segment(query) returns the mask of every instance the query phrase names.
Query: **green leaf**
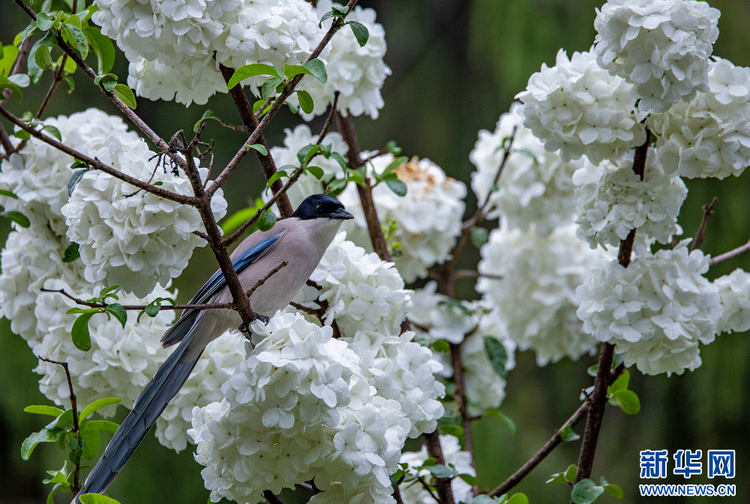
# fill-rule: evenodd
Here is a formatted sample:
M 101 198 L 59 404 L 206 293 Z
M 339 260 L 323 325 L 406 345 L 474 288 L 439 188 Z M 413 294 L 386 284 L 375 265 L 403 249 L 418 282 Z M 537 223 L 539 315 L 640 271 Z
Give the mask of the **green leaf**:
M 50 416 L 57 417 L 64 413 L 64 411 L 56 407 L 51 406 L 47 405 L 31 405 L 24 408 L 24 412 L 35 414 L 47 415 Z
M 81 438 L 84 442 L 82 448 L 82 456 L 89 460 L 93 460 L 96 456 L 100 447 L 101 436 L 99 432 L 94 430 L 81 431 Z
M 470 485 L 475 486 L 479 484 L 479 481 L 477 477 L 469 474 L 464 473 L 458 475 L 460 478 Z
M 316 179 L 321 180 L 324 175 L 324 171 L 322 168 L 315 166 L 308 166 L 307 169 L 308 172 L 313 175 Z
M 28 460 L 33 451 L 38 444 L 44 442 L 57 442 L 60 436 L 64 432 L 60 429 L 51 429 L 45 428 L 40 431 L 32 434 L 23 441 L 21 449 L 21 456 L 23 460 Z
M 66 249 L 64 253 L 63 262 L 69 263 L 74 261 L 80 257 L 79 249 L 79 245 L 75 243 L 71 243 Z
M 81 424 L 83 429 L 85 425 L 85 430 L 103 431 L 107 432 L 114 433 L 118 430 L 119 424 L 111 421 L 105 420 L 87 420 Z
M 471 228 L 471 242 L 476 248 L 480 248 L 489 241 L 489 231 L 485 228 L 475 226 Z
M 454 436 L 455 437 L 459 437 L 464 434 L 464 430 L 461 426 L 449 424 L 445 424 L 440 426 L 440 430 L 445 434 Z
M 268 75 L 276 77 L 281 80 L 284 77 L 277 67 L 270 65 L 258 63 L 245 65 L 236 70 L 227 84 L 228 89 L 231 89 L 247 78 L 259 75 Z
M 405 196 L 407 193 L 407 188 L 406 184 L 397 178 L 389 178 L 385 180 L 386 185 L 390 188 L 392 192 L 401 197 Z
M 345 170 L 348 166 L 346 162 L 341 154 L 337 152 L 332 152 L 330 157 L 337 161 L 337 163 L 341 166 L 342 170 Z
M 437 465 L 431 466 L 426 468 L 431 474 L 437 478 L 451 478 L 457 475 L 455 470 L 447 466 L 439 464 L 435 464 Z
M 120 504 L 119 501 L 106 496 L 94 493 L 89 493 L 78 496 L 79 501 L 83 504 Z
M 358 22 L 354 21 L 349 21 L 347 24 L 349 25 L 358 43 L 361 47 L 365 45 L 369 38 L 369 32 L 367 28 L 362 24 Z
M 424 468 L 434 466 L 436 465 L 436 459 L 431 457 L 431 458 L 426 459 L 423 463 L 421 467 Z
M 575 464 L 571 464 L 566 470 L 564 474 L 565 478 L 570 482 L 574 482 L 576 477 L 577 471 L 577 465 Z
M 628 370 L 624 370 L 622 374 L 607 388 L 607 393 L 612 394 L 619 391 L 623 391 L 628 389 L 630 374 Z
M 203 114 L 201 118 L 195 123 L 193 128 L 193 132 L 197 132 L 200 128 L 203 122 L 209 119 L 216 119 L 215 113 L 211 109 L 207 109 Z
M 289 80 L 300 74 L 312 75 L 311 71 L 305 67 L 300 65 L 292 65 L 284 64 L 284 74 Z
M 431 345 L 433 351 L 441 353 L 446 353 L 450 352 L 450 344 L 448 341 L 444 340 L 435 340 Z
M 222 222 L 221 227 L 224 233 L 227 233 L 237 228 L 254 216 L 258 209 L 254 207 L 249 207 L 237 211 Z
M 112 68 L 115 61 L 115 49 L 110 38 L 102 35 L 99 27 L 92 25 L 88 25 L 84 30 L 89 42 L 90 47 L 97 57 L 97 74 L 107 74 Z
M 604 477 L 600 477 L 600 483 L 604 488 L 608 494 L 617 499 L 621 499 L 625 496 L 622 490 L 618 485 L 608 483 Z
M 71 196 L 76 186 L 80 182 L 84 175 L 89 169 L 79 169 L 74 171 L 70 178 L 68 182 L 68 195 Z
M 255 150 L 264 156 L 268 156 L 268 152 L 266 148 L 266 147 L 261 144 L 255 144 L 245 147 L 249 150 L 251 149 Z
M 135 96 L 132 90 L 127 86 L 123 84 L 117 84 L 113 90 L 114 94 L 120 98 L 126 106 L 134 110 L 135 110 L 137 105 Z
M 94 85 L 104 85 L 105 82 L 116 82 L 118 79 L 118 75 L 111 73 L 107 73 L 98 75 L 94 79 Z
M 575 484 L 571 493 L 571 499 L 574 504 L 591 504 L 604 492 L 604 488 L 595 484 L 591 479 L 584 479 Z
M 114 292 L 119 289 L 120 285 L 114 284 L 116 285 L 112 285 L 105 288 L 100 291 L 99 296 L 101 299 L 105 299 L 108 297 L 112 297 L 116 298 L 118 297 L 114 295 Z
M 560 432 L 561 439 L 565 442 L 569 442 L 574 441 L 580 439 L 580 435 L 574 432 L 571 425 L 566 425 Z
M 54 126 L 46 124 L 45 124 L 41 130 L 45 131 L 55 138 L 60 142 L 62 142 L 61 134 L 59 130 L 59 129 Z
M 319 23 L 319 28 L 322 28 L 322 23 L 328 19 L 333 17 L 334 15 L 333 11 L 329 11 L 322 16 Z
M 336 197 L 341 194 L 346 187 L 349 179 L 341 179 L 337 178 L 332 180 L 328 185 L 326 189 L 326 193 L 333 197 Z
M 15 199 L 18 199 L 18 196 L 14 193 L 13 192 L 8 190 L 0 189 L 0 196 L 6 196 L 11 197 Z
M 80 462 L 83 451 L 85 445 L 85 441 L 81 438 L 77 437 L 72 437 L 69 442 L 69 450 L 70 448 L 69 458 L 74 464 L 78 464 Z
M 497 503 L 496 499 L 484 494 L 480 494 L 472 499 L 472 504 L 497 504 Z
M 491 336 L 484 336 L 484 348 L 487 354 L 490 364 L 497 375 L 503 378 L 507 378 L 507 371 L 506 366 L 508 358 L 507 350 L 506 349 L 502 342 Z
M 84 408 L 80 414 L 80 419 L 83 420 L 97 410 L 104 407 L 112 404 L 116 404 L 122 401 L 122 398 L 110 397 L 108 398 L 103 398 L 95 401 L 91 403 Z
M 266 80 L 261 87 L 261 96 L 264 101 L 268 100 L 272 96 L 276 93 L 279 85 L 283 84 L 283 79 L 274 77 Z
M 626 414 L 634 415 L 640 412 L 640 402 L 636 393 L 629 390 L 618 390 L 612 394 L 609 400 L 610 404 L 620 407 Z
M 70 487 L 68 486 L 66 481 L 66 483 L 57 483 L 52 489 L 48 495 L 46 502 L 46 504 L 54 504 L 54 496 L 57 492 L 60 489 Z
M 34 56 L 34 61 L 39 68 L 43 70 L 51 69 L 53 64 L 50 48 L 45 46 L 41 46 L 36 52 Z
M 60 428 L 74 425 L 73 413 L 72 408 L 71 410 L 67 410 L 46 427 L 49 429 Z
M 297 93 L 301 109 L 307 114 L 311 114 L 314 109 L 314 103 L 313 99 L 310 94 L 306 91 L 302 90 L 297 90 L 296 93 Z
M 14 222 L 20 226 L 27 229 L 30 225 L 30 219 L 20 212 L 16 211 L 5 211 L 0 214 L 0 216 Z
M 49 15 L 43 12 L 39 12 L 37 15 L 36 24 L 35 22 L 37 28 L 42 31 L 48 31 L 53 25 L 53 19 L 49 17 Z
M 270 188 L 273 184 L 275 182 L 281 178 L 284 177 L 289 177 L 287 171 L 283 170 L 277 170 L 277 172 L 272 175 L 269 179 L 267 183 L 266 188 Z
M 88 322 L 94 314 L 92 313 L 86 313 L 79 316 L 75 321 L 72 328 L 72 340 L 75 346 L 82 351 L 86 351 L 90 350 L 91 346 L 90 331 L 89 333 Z
M 14 84 L 20 88 L 24 88 L 30 86 L 30 77 L 26 74 L 16 74 L 7 77 L 7 80 L 13 84 Z
M 18 54 L 18 48 L 13 45 L 7 45 L 2 47 L 2 51 L 0 53 L 0 75 L 6 76 L 10 75 L 12 68 L 13 67 Z
M 3 76 L 0 76 L 0 90 L 6 89 L 10 89 L 13 93 L 18 99 L 20 102 L 23 98 L 23 93 L 20 88 L 7 77 Z
M 396 141 L 391 141 L 387 142 L 386 147 L 389 153 L 393 154 L 394 156 L 398 156 L 402 153 L 402 149 L 397 145 Z
M 86 36 L 80 27 L 67 23 L 63 26 L 62 33 L 68 41 L 80 54 L 82 59 L 86 59 L 89 51 L 89 45 Z
M 517 432 L 517 427 L 515 423 L 511 418 L 506 415 L 495 409 L 489 409 L 485 412 L 487 416 L 495 417 L 503 421 L 508 427 L 511 431 L 514 436 Z
M 589 376 L 596 377 L 598 369 L 598 365 L 594 365 L 587 368 L 587 373 Z
M 267 231 L 271 229 L 275 224 L 277 219 L 275 214 L 267 210 L 263 211 L 263 212 L 258 220 L 258 228 L 262 231 Z
M 505 504 L 529 504 L 529 500 L 527 496 L 525 494 L 521 493 L 515 493 L 511 498 L 507 500 Z
M 19 130 L 14 132 L 13 136 L 23 140 L 29 140 L 31 137 L 29 133 L 24 130 Z
M 324 62 L 316 58 L 305 63 L 303 67 L 309 71 L 309 74 L 316 78 L 319 81 L 324 84 L 326 83 L 328 78 Z
M 403 157 L 398 157 L 388 165 L 384 171 L 379 175 L 380 179 L 386 179 L 391 177 L 394 172 L 394 170 L 400 166 L 408 161 L 408 157 L 402 156 Z

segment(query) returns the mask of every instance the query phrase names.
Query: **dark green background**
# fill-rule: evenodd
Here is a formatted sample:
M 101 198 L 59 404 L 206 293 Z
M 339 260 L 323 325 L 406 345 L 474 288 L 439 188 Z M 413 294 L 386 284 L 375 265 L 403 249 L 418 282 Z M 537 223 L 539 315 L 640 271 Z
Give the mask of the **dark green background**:
M 567 0 L 403 0 L 389 2 L 365 1 L 360 4 L 375 7 L 386 31 L 389 50 L 385 60 L 393 71 L 383 90 L 386 105 L 377 122 L 364 117 L 356 121 L 363 149 L 376 149 L 395 139 L 408 155 L 428 156 L 452 176 L 468 184 L 473 167 L 467 159 L 481 129 L 491 129 L 542 62 L 553 64 L 557 49 L 586 50 L 593 43 L 595 9 L 601 2 Z M 625 502 L 707 503 L 707 498 L 638 498 L 638 451 L 648 449 L 717 449 L 737 450 L 737 478 L 713 483 L 736 483 L 739 495 L 731 502 L 750 502 L 750 409 L 747 390 L 750 386 L 750 341 L 745 334 L 722 335 L 712 345 L 702 348 L 703 367 L 682 376 L 645 377 L 634 371 L 630 386 L 641 397 L 642 413 L 632 418 L 613 408 L 607 410 L 594 468 L 595 479 L 602 475 L 625 490 Z M 475 443 L 481 487 L 493 488 L 527 460 L 577 407 L 579 391 L 592 383 L 584 370 L 595 362 L 589 358 L 537 368 L 532 354 L 517 354 L 518 366 L 509 374 L 508 397 L 500 409 L 514 419 L 520 428 L 515 437 L 497 420 L 485 419 L 475 424 Z M 21 412 L 25 405 L 46 403 L 36 384 L 35 359 L 24 341 L 11 333 L 5 320 L 0 327 L 0 503 L 44 502 L 47 489 L 41 483 L 47 469 L 61 467 L 63 456 L 54 446 L 39 446 L 28 463 L 19 457 L 21 440 L 42 426 L 45 419 Z M 177 456 L 149 436 L 110 490 L 122 503 L 205 503 L 207 498 L 197 465 L 188 451 Z M 715 255 L 745 243 L 750 237 L 748 173 L 737 179 L 687 181 L 690 192 L 680 219 L 687 235 L 693 235 L 701 214 L 700 206 L 716 195 L 720 198 L 703 250 Z M 189 131 L 206 108 L 212 108 L 219 116 L 236 122 L 230 99 L 221 94 L 204 106 L 189 107 L 139 99 L 138 113 L 165 139 L 181 128 Z M 721 10 L 720 37 L 713 52 L 739 65 L 750 66 L 750 45 L 746 39 L 750 18 L 750 1 L 724 0 L 710 3 Z M 578 441 L 561 446 L 515 489 L 527 493 L 532 503 L 569 502 L 565 487 L 543 485 L 551 473 L 561 471 L 577 460 Z M 114 114 L 115 110 L 79 72 L 76 93 L 58 92 L 46 115 L 68 114 L 93 105 Z M 256 160 L 249 157 L 226 190 L 232 212 L 258 195 L 262 183 Z M 206 250 L 198 250 L 189 269 L 175 283 L 182 293 L 189 293 L 205 280 L 213 260 Z M 7 0 L 0 5 L 0 41 L 8 44 L 27 21 L 16 6 Z M 218 164 L 229 159 L 243 137 L 210 124 L 206 134 L 217 138 Z M 297 125 L 297 118 L 285 112 L 273 122 L 266 134 L 271 145 L 281 144 L 284 128 Z M 49 75 L 39 89 L 27 90 L 22 106 L 12 101 L 12 111 L 33 110 L 49 83 Z M 712 268 L 711 278 L 742 267 L 750 271 L 750 254 Z M 463 280 L 458 292 L 465 297 L 477 297 L 470 282 Z M 472 248 L 462 260 L 462 267 L 476 265 L 477 252 Z M 119 55 L 116 70 L 123 80 L 127 74 L 124 59 Z M 705 472 L 688 483 L 708 483 Z M 6 220 L 0 220 L 2 237 L 10 230 Z M 662 482 L 685 483 L 681 477 L 672 476 Z M 470 194 L 467 204 L 471 210 L 475 201 Z M 62 495 L 58 502 L 68 502 L 69 495 Z M 614 502 L 607 494 L 599 501 Z

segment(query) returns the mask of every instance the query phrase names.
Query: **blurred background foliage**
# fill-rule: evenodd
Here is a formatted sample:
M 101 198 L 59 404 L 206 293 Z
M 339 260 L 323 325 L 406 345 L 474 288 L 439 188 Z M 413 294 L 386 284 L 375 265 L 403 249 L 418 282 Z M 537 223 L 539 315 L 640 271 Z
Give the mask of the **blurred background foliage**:
M 401 0 L 397 2 L 361 0 L 360 5 L 375 8 L 386 31 L 389 50 L 385 60 L 393 72 L 383 91 L 386 105 L 377 121 L 362 117 L 356 121 L 362 149 L 376 149 L 395 139 L 406 154 L 430 158 L 452 176 L 469 185 L 473 168 L 468 159 L 480 129 L 491 129 L 544 61 L 551 66 L 560 47 L 571 52 L 587 50 L 593 42 L 595 9 L 602 3 L 588 0 Z M 738 496 L 732 502 L 746 502 L 750 487 L 750 341 L 746 334 L 723 335 L 701 351 L 703 366 L 681 376 L 645 377 L 634 370 L 630 388 L 640 394 L 642 413 L 632 418 L 613 408 L 607 409 L 592 477 L 604 476 L 624 489 L 623 503 L 656 502 L 637 495 L 640 450 L 649 449 L 713 449 L 735 449 L 737 456 L 737 478 L 728 482 L 737 484 Z M 585 369 L 596 362 L 593 356 L 538 368 L 531 352 L 517 354 L 518 366 L 509 374 L 506 399 L 500 409 L 519 425 L 516 436 L 499 420 L 490 417 L 474 423 L 478 474 L 482 488 L 492 488 L 511 474 L 535 452 L 579 405 L 579 391 L 593 383 Z M 44 426 L 44 418 L 21 412 L 25 405 L 48 403 L 37 388 L 36 360 L 24 341 L 12 334 L 4 319 L 0 324 L 0 503 L 44 502 L 49 489 L 41 483 L 47 469 L 60 468 L 64 456 L 55 446 L 41 445 L 27 463 L 20 459 L 20 443 L 31 432 Z M 189 450 L 177 456 L 149 436 L 112 487 L 110 493 L 124 503 L 161 503 L 204 504 L 209 497 Z M 745 243 L 750 237 L 750 172 L 737 179 L 688 181 L 689 195 L 680 218 L 686 236 L 693 236 L 701 216 L 701 206 L 716 196 L 720 198 L 702 250 L 716 255 Z M 229 97 L 223 94 L 212 98 L 206 106 L 184 106 L 138 99 L 138 113 L 165 139 L 181 128 L 188 132 L 208 107 L 227 120 L 238 121 Z M 713 0 L 711 5 L 721 10 L 720 37 L 713 52 L 741 66 L 750 66 L 750 45 L 746 37 L 750 19 L 750 3 L 745 0 Z M 577 461 L 579 441 L 561 446 L 514 490 L 525 492 L 532 503 L 569 502 L 565 487 L 544 485 L 548 476 Z M 45 116 L 68 114 L 94 106 L 114 115 L 117 111 L 79 70 L 76 75 L 76 91 L 69 95 L 62 86 Z M 250 156 L 225 189 L 232 213 L 257 197 L 264 183 L 255 157 Z M 175 283 L 184 301 L 205 280 L 213 260 L 208 249 L 197 250 L 190 267 Z M 216 138 L 217 165 L 227 162 L 244 138 L 210 121 L 203 138 Z M 29 22 L 17 6 L 7 1 L 0 6 L 0 41 L 6 45 Z M 301 122 L 286 111 L 273 121 L 266 134 L 271 146 L 283 143 L 284 130 Z M 26 89 L 24 102 L 11 101 L 13 111 L 35 110 L 51 79 L 48 74 L 37 89 Z M 737 266 L 750 271 L 750 254 L 719 265 L 708 273 L 711 278 L 731 272 Z M 470 282 L 462 279 L 457 294 L 467 298 L 477 297 Z M 475 266 L 479 253 L 474 248 L 465 252 L 461 266 Z M 120 54 L 114 71 L 125 81 L 127 63 Z M 671 498 L 669 502 L 699 504 L 709 498 Z M 8 221 L 0 220 L 0 239 L 9 232 Z M 470 190 L 466 207 L 472 212 L 476 202 Z M 705 472 L 689 483 L 708 483 Z M 669 483 L 686 482 L 670 473 Z M 310 125 L 314 131 L 323 123 L 321 117 Z M 69 502 L 69 495 L 61 494 L 56 502 Z M 605 494 L 601 502 L 615 502 Z

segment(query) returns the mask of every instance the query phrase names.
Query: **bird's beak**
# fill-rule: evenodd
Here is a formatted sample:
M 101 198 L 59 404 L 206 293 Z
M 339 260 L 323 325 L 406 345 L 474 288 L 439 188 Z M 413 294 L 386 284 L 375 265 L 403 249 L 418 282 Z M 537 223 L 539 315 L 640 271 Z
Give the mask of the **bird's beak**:
M 352 219 L 354 218 L 352 214 L 348 212 L 343 208 L 337 208 L 335 212 L 331 213 L 330 216 L 333 219 L 340 219 L 345 220 Z

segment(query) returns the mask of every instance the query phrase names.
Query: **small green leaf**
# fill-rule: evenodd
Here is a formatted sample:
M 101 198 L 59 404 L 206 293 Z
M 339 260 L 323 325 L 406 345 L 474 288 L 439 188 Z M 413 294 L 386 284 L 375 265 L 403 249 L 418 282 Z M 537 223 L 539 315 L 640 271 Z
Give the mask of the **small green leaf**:
M 437 465 L 431 466 L 426 468 L 431 474 L 437 478 L 451 478 L 457 475 L 455 470 L 447 466 L 439 464 L 435 464 Z
M 460 478 L 470 485 L 475 486 L 479 484 L 479 481 L 477 477 L 469 474 L 464 473 L 458 475 Z
M 254 216 L 258 209 L 253 207 L 249 207 L 237 211 L 222 222 L 221 227 L 224 233 L 227 233 L 241 226 L 245 222 Z
M 506 415 L 495 409 L 488 409 L 485 415 L 498 418 L 504 422 L 508 426 L 514 436 L 517 432 L 517 427 L 515 423 L 511 418 Z
M 464 430 L 462 427 L 457 425 L 446 424 L 440 426 L 440 430 L 445 434 L 454 436 L 455 437 L 459 437 L 464 434 Z
M 488 495 L 484 494 L 480 494 L 472 499 L 472 504 L 497 504 L 497 503 L 496 499 L 491 497 Z
M 44 442 L 57 442 L 63 431 L 59 429 L 49 429 L 45 428 L 40 431 L 32 434 L 23 441 L 21 449 L 21 456 L 23 460 L 28 460 L 33 451 L 38 444 Z
M 21 102 L 23 98 L 23 93 L 20 88 L 7 77 L 3 76 L 0 76 L 0 91 L 4 89 L 10 89 L 13 93 L 18 99 Z
M 511 498 L 507 500 L 505 504 L 529 504 L 529 500 L 527 496 L 525 494 L 521 493 L 516 493 Z
M 114 292 L 119 289 L 120 285 L 114 284 L 116 285 L 112 285 L 105 288 L 100 291 L 99 296 L 101 299 L 105 299 L 108 297 L 112 296 L 116 298 L 118 297 L 114 295 Z
M 23 130 L 17 130 L 19 131 L 15 131 L 13 136 L 23 140 L 28 140 L 31 138 L 29 133 L 27 131 Z
M 435 340 L 431 345 L 433 351 L 441 353 L 446 353 L 450 352 L 450 344 L 448 341 L 444 340 Z
M 613 393 L 609 400 L 610 404 L 620 407 L 627 415 L 634 415 L 640 412 L 640 402 L 636 393 L 629 390 L 619 390 Z
M 294 65 L 284 64 L 284 74 L 289 80 L 300 74 L 313 75 L 308 69 L 303 66 L 299 65 Z
M 571 425 L 566 425 L 560 432 L 561 439 L 565 442 L 569 442 L 574 441 L 580 439 L 580 435 L 574 432 Z
M 53 62 L 52 60 L 50 48 L 45 46 L 41 46 L 36 52 L 34 56 L 34 60 L 37 66 L 43 70 L 46 70 L 52 68 Z
M 117 84 L 113 89 L 114 94 L 120 98 L 126 106 L 134 110 L 136 109 L 137 104 L 135 96 L 132 90 L 127 86 L 123 84 Z
M 571 493 L 571 499 L 574 504 L 591 504 L 604 492 L 604 488 L 595 484 L 591 479 L 584 479 L 575 484 Z
M 629 371 L 625 370 L 623 372 L 607 389 L 608 394 L 614 394 L 615 392 L 627 390 L 629 383 L 630 375 Z
M 564 476 L 570 483 L 575 482 L 575 480 L 577 472 L 577 465 L 575 464 L 571 464 L 566 470 L 564 474 Z
M 75 321 L 72 328 L 72 340 L 75 346 L 82 351 L 86 351 L 90 350 L 91 346 L 90 331 L 89 333 L 88 322 L 94 314 L 92 313 L 87 313 L 79 316 Z
M 391 162 L 386 168 L 379 176 L 382 179 L 386 179 L 391 177 L 396 168 L 397 168 L 408 161 L 408 157 L 402 156 L 403 157 L 398 157 Z
M 275 214 L 267 210 L 263 211 L 263 212 L 258 220 L 258 228 L 262 231 L 267 231 L 271 229 L 275 224 L 277 219 Z
M 268 156 L 268 152 L 266 148 L 266 147 L 261 144 L 255 144 L 247 146 L 246 145 L 247 151 L 251 149 L 255 150 L 259 153 L 264 156 Z
M 63 26 L 62 33 L 68 41 L 80 54 L 82 59 L 86 59 L 89 51 L 89 45 L 85 34 L 79 27 L 72 24 L 66 24 Z
M 405 196 L 407 193 L 407 188 L 406 184 L 397 178 L 389 178 L 385 180 L 386 185 L 390 188 L 392 192 L 401 197 Z
M 387 142 L 386 147 L 389 153 L 393 154 L 394 156 L 398 156 L 402 153 L 402 149 L 397 145 L 396 141 L 391 141 Z
M 81 495 L 77 497 L 81 504 L 120 504 L 120 502 L 116 500 L 106 496 L 100 494 L 92 493 L 89 493 Z
M 81 180 L 88 169 L 79 169 L 74 171 L 70 178 L 68 182 L 68 195 L 71 196 L 74 190 L 77 185 Z
M 608 483 L 604 477 L 600 477 L 600 483 L 604 488 L 608 494 L 617 499 L 621 499 L 625 496 L 622 490 L 618 485 Z
M 311 114 L 314 109 L 314 103 L 313 99 L 310 94 L 306 91 L 302 90 L 297 90 L 296 93 L 297 93 L 301 109 L 307 114 Z
M 62 142 L 61 134 L 59 130 L 59 129 L 54 126 L 46 124 L 45 124 L 41 130 L 45 131 L 55 138 L 60 142 Z
M 341 154 L 337 152 L 332 152 L 330 157 L 337 161 L 337 162 L 344 171 L 348 166 L 346 162 Z
M 16 74 L 7 77 L 7 80 L 13 84 L 14 84 L 20 88 L 24 88 L 30 86 L 30 77 L 26 74 Z
M 324 171 L 322 168 L 315 166 L 308 166 L 307 169 L 308 172 L 313 175 L 316 179 L 321 180 L 324 175 Z
M 97 74 L 107 74 L 112 68 L 115 61 L 115 49 L 111 39 L 101 34 L 100 28 L 94 25 L 89 25 L 84 28 L 84 32 L 88 39 L 90 47 L 97 57 Z
M 121 323 L 123 328 L 125 328 L 127 321 L 127 312 L 121 304 L 117 303 L 112 303 L 114 304 L 107 305 L 104 309 L 106 312 L 112 315 Z
M 358 43 L 361 47 L 365 45 L 369 38 L 369 32 L 367 28 L 362 24 L 358 22 L 354 21 L 349 21 L 347 24 L 349 25 Z
M 14 193 L 13 192 L 8 190 L 0 189 L 0 196 L 6 196 L 11 197 L 15 199 L 18 199 L 18 196 Z
M 423 468 L 435 466 L 436 464 L 436 459 L 431 457 L 431 458 L 426 459 L 423 463 L 421 467 Z
M 197 132 L 200 128 L 203 122 L 209 119 L 216 119 L 215 113 L 210 109 L 207 109 L 203 114 L 201 118 L 195 123 L 193 128 L 193 132 Z
M 320 60 L 316 58 L 305 63 L 303 67 L 308 70 L 310 75 L 314 77 L 324 85 L 327 81 L 328 78 L 325 64 Z
M 20 226 L 26 228 L 30 226 L 30 219 L 20 212 L 16 211 L 5 211 L 0 214 L 0 216 L 14 222 Z
M 49 15 L 43 12 L 39 12 L 37 15 L 36 24 L 37 28 L 42 31 L 46 31 L 50 29 L 53 25 L 53 19 L 49 17 Z
M 594 365 L 587 368 L 587 373 L 589 376 L 596 377 L 598 369 L 598 365 Z
M 31 405 L 24 408 L 24 412 L 35 414 L 47 415 L 50 416 L 57 417 L 64 413 L 64 411 L 56 407 L 45 405 Z
M 264 101 L 268 100 L 272 96 L 276 93 L 277 87 L 283 83 L 283 79 L 274 77 L 266 80 L 261 87 L 261 96 Z
M 82 448 L 82 456 L 89 460 L 93 460 L 96 456 L 99 449 L 101 438 L 100 433 L 94 430 L 86 430 L 81 432 L 81 438 L 84 442 Z
M 80 414 L 80 419 L 83 420 L 97 410 L 111 404 L 116 404 L 122 401 L 122 398 L 110 397 L 108 398 L 103 398 L 95 401 L 91 403 L 84 408 Z
M 333 11 L 329 11 L 322 16 L 319 23 L 319 28 L 322 28 L 322 23 L 328 19 L 334 16 L 334 15 Z
M 502 342 L 491 336 L 484 336 L 484 348 L 492 367 L 496 374 L 502 378 L 506 378 L 507 374 L 506 363 L 507 365 L 508 354 L 506 349 Z
M 277 67 L 270 65 L 258 63 L 245 65 L 236 70 L 227 84 L 228 89 L 231 89 L 247 78 L 259 75 L 267 75 L 276 77 L 281 80 L 284 77 Z
M 111 421 L 103 420 L 87 420 L 80 425 L 82 425 L 81 429 L 96 431 L 103 431 L 107 432 L 114 433 L 118 430 L 119 424 Z
M 94 79 L 94 85 L 102 85 L 106 82 L 116 82 L 118 79 L 118 75 L 111 73 L 98 74 Z
M 476 248 L 480 248 L 489 241 L 489 232 L 486 228 L 475 226 L 471 228 L 471 242 Z
M 80 257 L 79 249 L 79 245 L 75 243 L 71 243 L 66 249 L 64 253 L 63 262 L 69 263 L 74 261 Z

